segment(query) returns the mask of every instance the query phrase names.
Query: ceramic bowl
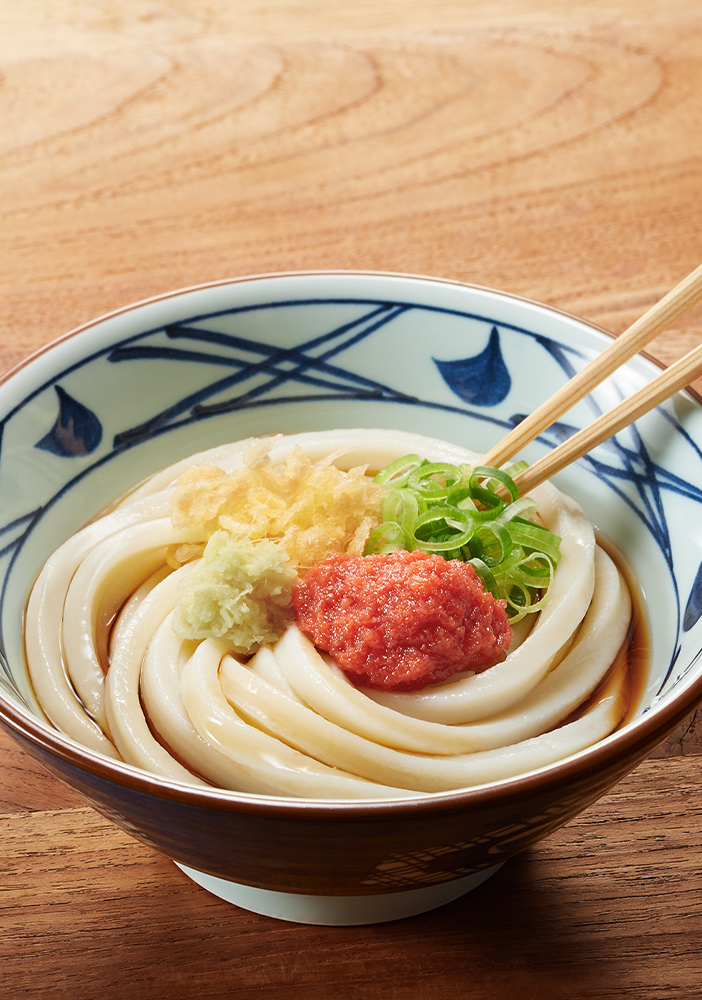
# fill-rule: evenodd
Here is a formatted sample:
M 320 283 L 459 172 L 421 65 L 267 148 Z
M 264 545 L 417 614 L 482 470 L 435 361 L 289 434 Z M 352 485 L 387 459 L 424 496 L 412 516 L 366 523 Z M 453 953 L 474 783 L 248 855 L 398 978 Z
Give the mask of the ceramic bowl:
M 21 623 L 29 589 L 42 564 L 56 546 L 133 483 L 194 451 L 253 434 L 349 427 L 393 428 L 422 433 L 484 451 L 609 343 L 607 334 L 576 318 L 509 294 L 437 279 L 365 273 L 298 273 L 228 281 L 178 292 L 125 308 L 69 334 L 20 365 L 0 382 L 0 569 L 1 593 L 0 722 L 28 753 L 126 831 L 164 853 L 207 889 L 252 910 L 291 920 L 342 924 L 388 920 L 429 909 L 468 891 L 509 858 L 577 815 L 627 773 L 702 700 L 702 545 L 694 529 L 702 504 L 702 409 L 694 396 L 682 393 L 555 478 L 624 554 L 645 610 L 649 656 L 634 718 L 608 739 L 568 759 L 517 778 L 463 790 L 392 802 L 320 802 L 197 788 L 164 780 L 86 750 L 42 721 L 26 672 Z M 522 457 L 533 460 L 656 374 L 656 364 L 638 355 L 527 449 Z

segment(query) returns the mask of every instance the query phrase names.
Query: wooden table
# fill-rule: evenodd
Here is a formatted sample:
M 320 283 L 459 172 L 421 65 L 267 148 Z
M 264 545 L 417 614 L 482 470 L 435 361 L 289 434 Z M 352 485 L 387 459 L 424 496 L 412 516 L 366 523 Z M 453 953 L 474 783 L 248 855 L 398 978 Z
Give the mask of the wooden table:
M 0 7 L 1 370 L 58 335 L 106 311 L 174 288 L 242 274 L 294 269 L 353 268 L 425 273 L 494 286 L 551 303 L 618 332 L 701 261 L 702 8 L 698 0 L 368 0 L 324 5 L 302 0 L 4 0 Z M 317 928 L 280 923 L 235 909 L 197 888 L 170 863 L 102 819 L 35 766 L 5 735 L 0 735 L 0 985 L 4 997 L 43 998 L 377 998 L 689 998 L 701 996 L 702 941 L 702 726 L 697 715 L 614 791 L 564 829 L 510 864 L 473 894 L 428 915 L 370 928 Z M 699 306 L 651 346 L 651 352 L 668 363 L 697 342 L 702 320 Z

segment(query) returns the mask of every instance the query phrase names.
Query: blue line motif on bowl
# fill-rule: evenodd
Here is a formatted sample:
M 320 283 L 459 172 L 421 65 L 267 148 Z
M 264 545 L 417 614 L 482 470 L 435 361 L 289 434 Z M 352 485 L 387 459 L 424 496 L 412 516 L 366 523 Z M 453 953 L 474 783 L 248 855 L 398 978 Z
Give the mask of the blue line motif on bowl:
M 96 414 L 72 396 L 58 384 L 54 386 L 58 401 L 59 413 L 50 431 L 36 443 L 35 447 L 62 457 L 84 456 L 95 451 L 102 439 L 102 425 Z
M 67 460 L 83 459 L 81 470 L 66 482 L 56 495 L 44 497 L 33 509 L 13 514 L 11 521 L 0 527 L 0 561 L 10 560 L 0 596 L 0 611 L 13 562 L 43 512 L 83 477 L 133 446 L 190 423 L 232 411 L 281 403 L 335 399 L 397 403 L 465 415 L 507 431 L 523 417 L 519 413 L 506 418 L 486 411 L 509 399 L 517 372 L 510 370 L 499 340 L 505 330 L 530 338 L 570 378 L 578 368 L 575 359 L 584 357 L 576 347 L 484 315 L 409 302 L 335 298 L 264 303 L 193 316 L 174 324 L 141 332 L 97 352 L 59 373 L 37 389 L 0 422 L 0 449 L 5 428 L 32 399 L 52 389 L 58 399 L 59 415 L 35 447 Z M 441 360 L 427 354 L 427 364 L 434 366 L 457 403 L 425 398 L 339 364 L 337 359 L 360 341 L 387 330 L 403 316 L 415 313 L 429 318 L 433 312 L 448 315 L 483 325 L 485 347 L 472 356 Z M 139 422 L 128 424 L 105 440 L 99 414 L 74 397 L 58 383 L 74 371 L 102 360 L 120 366 L 152 359 L 197 366 L 203 373 L 202 385 Z M 674 587 L 673 558 L 663 498 L 667 491 L 701 504 L 702 491 L 655 463 L 634 428 L 634 447 L 624 445 L 618 436 L 581 461 L 630 507 L 654 538 L 668 566 Z M 356 310 L 348 320 L 288 348 L 213 328 L 216 321 L 258 311 L 332 304 Z M 675 590 L 678 635 L 702 617 L 702 565 L 682 613 L 680 595 Z M 540 437 L 541 442 L 551 448 L 580 428 L 561 422 Z M 670 680 L 680 647 L 678 642 L 662 687 Z M 669 414 L 665 414 L 680 434 L 686 432 Z M 597 403 L 589 396 L 588 405 L 599 414 Z M 431 337 L 426 338 L 427 347 L 437 348 Z M 211 377 L 212 368 L 226 373 Z
M 511 378 L 500 348 L 498 327 L 492 326 L 488 344 L 481 353 L 461 360 L 445 361 L 433 358 L 435 364 L 448 387 L 463 401 L 476 406 L 490 407 L 499 404 L 508 396 L 511 386 Z
M 284 348 L 243 337 L 200 328 L 189 322 L 170 325 L 165 331 L 168 339 L 193 341 L 196 345 L 209 344 L 227 348 L 232 353 L 228 356 L 193 348 L 179 348 L 145 345 L 117 348 L 110 353 L 109 360 L 114 363 L 138 359 L 162 359 L 232 368 L 235 372 L 213 382 L 162 411 L 146 422 L 123 431 L 115 437 L 115 446 L 134 443 L 152 434 L 183 414 L 198 418 L 245 408 L 290 382 L 302 384 L 322 391 L 325 395 L 296 398 L 327 398 L 331 395 L 356 399 L 389 397 L 396 400 L 409 398 L 376 381 L 331 364 L 329 359 L 368 337 L 400 315 L 407 307 L 401 304 L 381 304 L 361 317 L 291 348 Z M 236 390 L 230 399 L 209 405 L 206 400 L 230 388 Z M 269 377 L 265 383 L 250 389 L 245 386 L 261 374 Z
M 685 609 L 683 619 L 683 630 L 688 631 L 695 625 L 702 615 L 702 563 L 701 563 L 696 575 Z

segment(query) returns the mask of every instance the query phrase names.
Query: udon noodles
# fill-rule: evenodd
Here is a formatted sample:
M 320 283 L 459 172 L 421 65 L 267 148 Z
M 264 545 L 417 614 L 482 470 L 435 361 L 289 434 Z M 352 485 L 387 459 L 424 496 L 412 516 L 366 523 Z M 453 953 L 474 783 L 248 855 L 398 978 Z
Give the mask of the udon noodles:
M 26 614 L 26 653 L 32 685 L 48 719 L 57 729 L 94 751 L 177 782 L 260 794 L 325 799 L 378 799 L 408 797 L 468 787 L 520 775 L 567 758 L 611 734 L 627 712 L 626 658 L 623 654 L 631 615 L 630 593 L 617 566 L 598 543 L 593 526 L 578 505 L 548 482 L 533 492 L 543 524 L 563 540 L 549 602 L 529 626 L 518 627 L 506 658 L 481 673 L 464 673 L 417 691 L 398 693 L 359 688 L 291 622 L 276 643 L 263 645 L 251 658 L 239 656 L 214 638 L 182 639 L 171 624 L 182 580 L 194 569 L 190 563 L 173 570 L 166 557 L 174 545 L 202 544 L 202 534 L 195 527 L 176 528 L 169 515 L 171 499 L 182 472 L 198 464 L 215 465 L 226 472 L 239 467 L 250 440 L 201 452 L 157 474 L 63 544 L 47 562 L 32 591 Z M 315 463 L 333 452 L 335 465 L 346 470 L 364 464 L 374 470 L 410 451 L 435 461 L 474 462 L 477 457 L 455 445 L 401 432 L 344 430 L 281 436 L 271 444 L 271 461 L 280 463 L 296 446 Z

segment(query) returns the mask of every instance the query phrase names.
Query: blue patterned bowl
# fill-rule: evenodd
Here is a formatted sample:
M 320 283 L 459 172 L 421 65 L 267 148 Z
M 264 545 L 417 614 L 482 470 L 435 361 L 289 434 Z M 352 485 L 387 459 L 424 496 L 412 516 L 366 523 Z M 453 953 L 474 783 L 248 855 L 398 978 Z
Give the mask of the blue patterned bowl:
M 206 888 L 251 909 L 290 919 L 334 923 L 372 922 L 420 912 L 466 892 L 513 854 L 549 833 L 587 806 L 642 759 L 702 698 L 702 547 L 693 529 L 702 504 L 702 407 L 684 392 L 559 475 L 555 482 L 579 500 L 597 526 L 623 553 L 647 611 L 650 669 L 641 684 L 639 715 L 614 735 L 573 758 L 517 779 L 408 801 L 347 803 L 289 800 L 190 787 L 161 779 L 87 751 L 43 722 L 25 670 L 21 622 L 29 588 L 44 561 L 57 545 L 131 485 L 193 451 L 253 434 L 346 427 L 396 428 L 419 432 L 484 451 L 608 344 L 608 335 L 571 316 L 504 293 L 435 279 L 364 273 L 305 273 L 249 278 L 182 291 L 123 309 L 69 334 L 19 366 L 0 383 L 0 721 L 29 753 L 131 834 L 163 851 Z M 525 450 L 532 461 L 655 375 L 657 366 L 639 355 Z

